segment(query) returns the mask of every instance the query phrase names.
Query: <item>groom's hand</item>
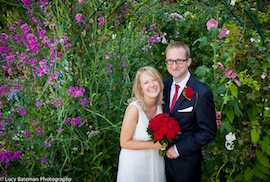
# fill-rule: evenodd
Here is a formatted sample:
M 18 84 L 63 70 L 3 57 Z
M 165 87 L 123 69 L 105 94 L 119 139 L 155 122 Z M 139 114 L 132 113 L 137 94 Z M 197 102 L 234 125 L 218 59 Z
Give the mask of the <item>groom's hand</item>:
M 175 159 L 179 156 L 178 155 L 175 150 L 174 146 L 171 146 L 166 152 L 166 154 L 167 158 L 171 159 Z

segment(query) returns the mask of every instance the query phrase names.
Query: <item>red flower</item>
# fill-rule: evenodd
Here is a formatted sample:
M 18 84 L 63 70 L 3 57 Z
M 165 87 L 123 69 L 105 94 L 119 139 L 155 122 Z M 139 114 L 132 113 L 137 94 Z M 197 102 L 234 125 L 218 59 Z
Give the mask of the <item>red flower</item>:
M 193 89 L 189 87 L 185 87 L 183 93 L 183 94 L 187 100 L 188 99 L 190 102 L 192 98 L 194 94 L 194 93 Z
M 169 116 L 169 114 L 162 113 L 164 114 L 159 114 L 157 115 L 149 121 L 149 124 L 147 130 L 148 134 L 150 135 L 153 142 L 157 142 L 158 140 L 163 146 L 163 144 L 167 144 L 172 140 L 176 138 L 180 133 L 181 129 L 178 123 L 174 118 Z M 164 153 L 160 153 L 161 155 L 165 155 Z

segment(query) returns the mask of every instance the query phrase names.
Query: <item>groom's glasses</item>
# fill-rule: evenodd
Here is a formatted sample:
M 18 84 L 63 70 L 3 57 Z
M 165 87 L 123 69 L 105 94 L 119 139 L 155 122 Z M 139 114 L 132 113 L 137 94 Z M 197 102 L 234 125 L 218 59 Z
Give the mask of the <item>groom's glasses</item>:
M 176 65 L 180 65 L 184 63 L 184 62 L 188 60 L 189 59 L 179 59 L 173 60 L 167 59 L 169 60 L 165 60 L 166 64 L 169 65 L 173 65 L 173 63 L 176 63 Z

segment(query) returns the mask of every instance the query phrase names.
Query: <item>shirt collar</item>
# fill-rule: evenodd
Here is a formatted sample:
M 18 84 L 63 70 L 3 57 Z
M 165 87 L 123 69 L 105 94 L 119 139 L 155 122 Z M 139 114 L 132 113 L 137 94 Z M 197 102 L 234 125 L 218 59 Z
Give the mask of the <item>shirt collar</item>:
M 171 85 L 175 85 L 176 84 L 180 86 L 180 88 L 184 88 L 186 85 L 189 79 L 191 74 L 190 74 L 189 70 L 186 76 L 182 81 L 177 83 L 177 81 L 176 83 L 173 77 L 173 84 Z

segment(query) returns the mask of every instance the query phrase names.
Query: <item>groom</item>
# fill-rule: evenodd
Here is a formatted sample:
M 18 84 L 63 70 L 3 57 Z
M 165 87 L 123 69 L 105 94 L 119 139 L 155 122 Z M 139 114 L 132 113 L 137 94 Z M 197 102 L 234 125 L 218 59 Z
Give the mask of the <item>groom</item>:
M 164 113 L 168 113 L 177 120 L 181 128 L 181 135 L 170 144 L 168 146 L 165 158 L 166 176 L 168 182 L 199 182 L 201 179 L 202 147 L 212 141 L 216 135 L 216 122 L 215 109 L 212 92 L 204 85 L 193 77 L 190 73 L 188 69 L 192 61 L 190 57 L 190 48 L 185 44 L 180 42 L 176 42 L 170 45 L 165 49 L 167 70 L 171 75 L 171 77 L 164 79 L 164 96 L 165 102 L 164 109 Z

